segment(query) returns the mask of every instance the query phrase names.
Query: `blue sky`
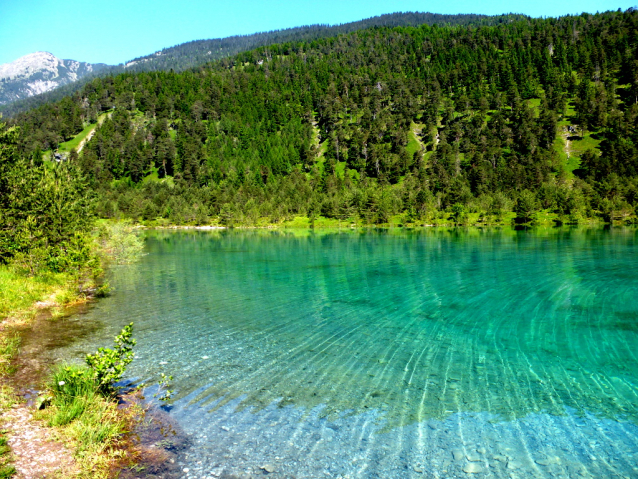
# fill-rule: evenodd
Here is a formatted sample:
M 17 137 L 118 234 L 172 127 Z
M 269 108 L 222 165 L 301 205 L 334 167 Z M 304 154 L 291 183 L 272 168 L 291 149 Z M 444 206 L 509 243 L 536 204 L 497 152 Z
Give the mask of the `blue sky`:
M 223 37 L 318 23 L 337 24 L 398 11 L 427 11 L 435 13 L 472 13 L 495 14 L 512 12 L 538 16 L 556 16 L 573 13 L 626 9 L 636 5 L 637 0 L 539 0 L 532 2 L 448 0 L 444 2 L 405 0 L 287 0 L 112 0 L 104 1 L 68 0 L 0 0 L 0 64 L 10 62 L 33 51 L 48 51 L 60 58 L 116 64 L 171 46 L 191 40 Z

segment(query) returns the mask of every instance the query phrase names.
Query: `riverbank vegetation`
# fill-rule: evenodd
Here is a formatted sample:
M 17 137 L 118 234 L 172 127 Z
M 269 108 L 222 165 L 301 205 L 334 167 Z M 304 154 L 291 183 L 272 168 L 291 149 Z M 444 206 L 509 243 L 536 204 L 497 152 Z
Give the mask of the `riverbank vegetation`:
M 40 399 L 40 411 L 36 416 L 55 429 L 62 439 L 72 444 L 80 476 L 95 478 L 108 476 L 115 462 L 124 462 L 126 453 L 121 445 L 123 435 L 132 428 L 133 417 L 130 411 L 124 412 L 118 408 L 118 388 L 116 384 L 122 377 L 127 366 L 133 359 L 132 349 L 135 344 L 132 334 L 133 323 L 123 329 L 115 339 L 115 349 L 101 348 L 94 354 L 87 355 L 85 366 L 70 364 L 61 365 L 56 368 L 48 385 L 47 392 Z
M 108 289 L 101 281 L 104 266 L 110 262 L 130 262 L 140 255 L 142 242 L 133 232 L 130 223 L 96 223 L 95 198 L 77 165 L 70 163 L 57 164 L 20 156 L 16 147 L 17 129 L 0 124 L 0 394 L 0 410 L 5 410 L 20 399 L 5 379 L 15 372 L 15 358 L 19 351 L 20 339 L 18 327 L 23 327 L 38 314 L 48 314 L 53 320 L 69 304 L 85 301 L 105 293 Z M 126 352 L 116 348 L 116 353 L 108 355 L 108 350 L 101 350 L 91 365 L 90 374 L 71 366 L 53 373 L 57 388 L 51 386 L 50 406 L 41 415 L 60 438 L 72 443 L 80 477 L 106 477 L 121 451 L 114 447 L 131 424 L 130 413 L 118 409 L 110 384 L 122 373 L 126 360 L 130 362 L 130 348 Z M 12 475 L 11 456 L 4 435 L 0 439 L 0 474 Z M 60 383 L 78 386 L 77 392 L 66 394 Z M 107 374 L 112 368 L 117 374 Z

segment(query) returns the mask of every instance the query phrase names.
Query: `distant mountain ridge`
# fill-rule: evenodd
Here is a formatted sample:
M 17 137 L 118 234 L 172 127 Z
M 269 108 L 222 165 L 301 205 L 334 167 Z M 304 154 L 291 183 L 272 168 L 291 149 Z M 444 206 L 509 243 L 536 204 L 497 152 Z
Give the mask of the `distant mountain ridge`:
M 196 40 L 160 50 L 149 55 L 133 59 L 124 65 L 127 71 L 153 71 L 170 70 L 179 71 L 199 66 L 211 61 L 233 56 L 238 53 L 267 45 L 303 41 L 310 41 L 349 33 L 367 28 L 382 27 L 416 26 L 424 24 L 431 25 L 466 25 L 470 24 L 485 25 L 492 25 L 520 19 L 525 16 L 512 14 L 493 16 L 470 14 L 449 15 L 418 12 L 397 12 L 399 13 L 385 14 L 358 21 L 337 25 L 309 25 L 280 30 L 205 40 Z
M 310 42 L 314 40 L 350 33 L 367 28 L 430 25 L 497 25 L 527 18 L 525 15 L 511 14 L 492 16 L 473 14 L 444 15 L 425 12 L 400 12 L 377 16 L 362 20 L 338 25 L 314 25 L 207 40 L 195 40 L 164 49 L 145 56 L 135 58 L 123 64 L 115 66 L 104 65 L 100 70 L 95 68 L 74 82 L 64 82 L 52 90 L 26 98 L 24 96 L 7 101 L 2 100 L 0 88 L 0 113 L 9 116 L 35 108 L 43 104 L 57 101 L 80 90 L 85 83 L 97 76 L 115 75 L 126 72 L 163 71 L 175 70 L 176 72 L 198 67 L 212 61 L 228 58 L 239 53 L 260 47 L 282 43 L 303 41 Z
M 93 64 L 74 60 L 60 59 L 48 52 L 36 52 L 24 56 L 10 63 L 0 65 L 0 105 L 12 102 L 50 91 L 60 86 L 75 82 L 89 74 L 99 72 L 109 66 L 105 64 Z

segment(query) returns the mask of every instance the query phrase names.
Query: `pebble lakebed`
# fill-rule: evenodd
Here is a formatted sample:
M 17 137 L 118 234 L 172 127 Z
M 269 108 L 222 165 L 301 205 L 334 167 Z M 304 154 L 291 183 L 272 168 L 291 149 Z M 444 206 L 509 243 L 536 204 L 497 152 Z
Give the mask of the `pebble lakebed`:
M 638 345 L 635 232 L 552 232 L 535 236 L 526 232 L 488 232 L 475 235 L 447 231 L 397 234 L 371 232 L 299 236 L 282 232 L 150 233 L 147 243 L 148 255 L 138 264 L 111 271 L 115 292 L 80 318 L 100 326 L 91 334 L 55 352 L 57 357 L 74 358 L 108 342 L 122 325 L 134 319 L 138 344 L 129 377 L 151 384 L 162 372 L 173 375 L 177 394 L 169 413 L 189 437 L 189 447 L 176 455 L 181 477 L 332 477 L 355 478 L 454 477 L 638 477 L 638 359 Z

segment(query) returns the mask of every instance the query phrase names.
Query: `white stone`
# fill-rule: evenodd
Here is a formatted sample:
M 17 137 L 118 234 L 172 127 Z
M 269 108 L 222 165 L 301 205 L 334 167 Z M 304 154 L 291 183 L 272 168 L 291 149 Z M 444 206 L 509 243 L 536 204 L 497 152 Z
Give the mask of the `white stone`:
M 463 471 L 466 473 L 471 474 L 477 474 L 485 472 L 485 468 L 480 464 L 475 462 L 470 462 L 463 467 Z

